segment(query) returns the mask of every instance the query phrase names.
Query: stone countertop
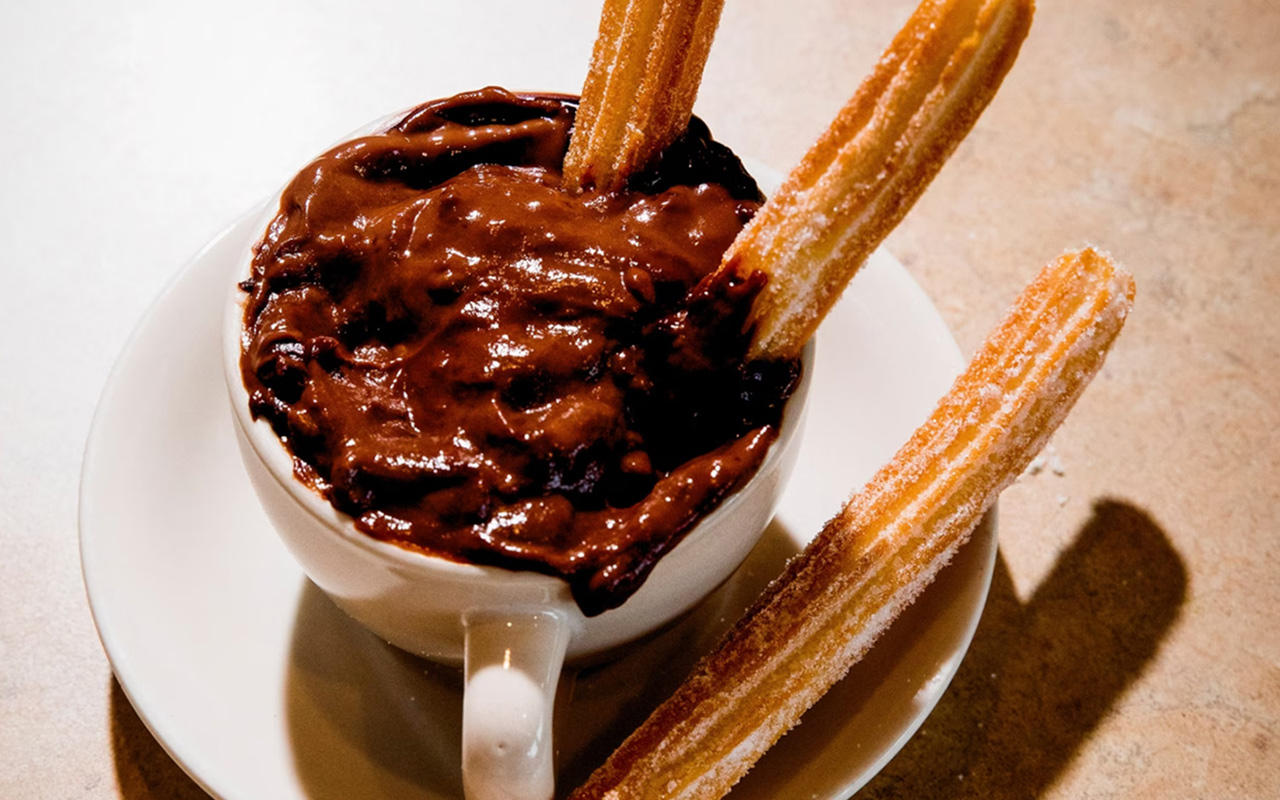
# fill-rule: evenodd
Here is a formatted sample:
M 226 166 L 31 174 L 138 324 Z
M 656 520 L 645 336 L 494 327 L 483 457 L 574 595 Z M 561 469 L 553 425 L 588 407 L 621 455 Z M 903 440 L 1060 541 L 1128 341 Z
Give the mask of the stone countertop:
M 1137 306 L 1106 367 L 1054 439 L 1040 471 L 1024 476 L 1001 500 L 999 560 L 988 606 L 961 671 L 930 719 L 860 797 L 1263 798 L 1280 787 L 1280 537 L 1280 48 L 1280 6 L 1263 0 L 1175 0 L 1161 4 L 1042 0 L 1031 36 L 996 101 L 887 244 L 929 293 L 966 351 L 971 351 L 1038 267 L 1064 250 L 1090 243 L 1115 255 L 1138 279 Z M 0 797 L 181 798 L 204 796 L 147 731 L 113 679 L 88 613 L 77 557 L 76 500 L 80 456 L 98 392 L 137 317 L 188 255 L 327 143 L 376 113 L 484 83 L 573 89 L 581 83 L 598 13 L 598 3 L 438 5 L 377 2 L 349 8 L 267 0 L 193 10 L 175 3 L 33 4 L 0 12 L 0 168 L 0 259 L 7 285 L 1 296 L 0 410 Z M 729 3 L 697 107 L 721 139 L 780 168 L 793 163 L 853 90 L 912 6 L 901 0 L 816 0 L 806 3 Z

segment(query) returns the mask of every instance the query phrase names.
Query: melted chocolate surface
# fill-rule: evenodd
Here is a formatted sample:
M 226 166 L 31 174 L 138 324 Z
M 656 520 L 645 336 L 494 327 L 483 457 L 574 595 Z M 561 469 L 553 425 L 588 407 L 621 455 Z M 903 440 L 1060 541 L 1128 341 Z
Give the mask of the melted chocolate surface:
M 596 614 L 623 603 L 692 523 L 754 474 L 775 436 L 783 405 L 799 376 L 797 363 L 745 362 L 747 311 L 764 278 L 735 282 L 710 278 L 726 248 L 760 204 L 760 192 L 734 156 L 695 119 L 688 133 L 622 192 L 573 194 L 562 188 L 560 170 L 576 110 L 570 97 L 518 97 L 492 88 L 420 106 L 386 132 L 341 144 L 308 165 L 289 185 L 252 262 L 241 366 L 254 415 L 268 419 L 295 457 L 295 472 L 374 537 L 453 559 L 549 573 L 566 579 L 585 614 Z

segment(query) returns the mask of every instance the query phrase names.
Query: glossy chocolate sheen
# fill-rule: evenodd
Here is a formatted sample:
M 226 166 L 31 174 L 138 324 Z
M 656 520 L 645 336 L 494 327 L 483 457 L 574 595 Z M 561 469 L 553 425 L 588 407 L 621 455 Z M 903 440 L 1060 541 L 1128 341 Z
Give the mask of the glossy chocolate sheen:
M 562 188 L 560 169 L 573 123 L 574 101 L 560 97 L 522 97 L 490 88 L 418 107 L 387 132 L 346 142 L 312 162 L 289 185 L 253 261 L 241 364 L 254 415 L 267 418 L 294 455 L 296 472 L 374 537 L 449 558 L 564 576 L 585 613 L 595 614 L 624 602 L 691 524 L 754 474 L 775 436 L 782 406 L 798 375 L 797 364 L 744 363 L 746 312 L 762 278 L 733 284 L 704 280 L 760 201 L 758 189 L 736 159 L 695 120 L 687 134 L 623 192 L 571 194 Z

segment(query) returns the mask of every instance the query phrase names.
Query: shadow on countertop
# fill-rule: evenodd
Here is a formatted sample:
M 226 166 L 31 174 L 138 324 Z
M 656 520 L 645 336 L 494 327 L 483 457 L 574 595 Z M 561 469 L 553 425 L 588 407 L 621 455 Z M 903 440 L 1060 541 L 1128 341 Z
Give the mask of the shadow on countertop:
M 209 800 L 209 796 L 178 765 L 166 752 L 152 735 L 130 703 L 117 680 L 112 676 L 109 683 L 111 734 L 111 744 L 117 782 L 121 798 L 128 800 Z
M 1029 798 L 1041 795 L 1061 773 L 1121 695 L 1137 680 L 1176 620 L 1187 593 L 1187 569 L 1162 530 L 1145 511 L 1119 500 L 1105 499 L 1095 504 L 1092 517 L 1026 605 L 1017 598 L 1004 557 L 998 559 L 986 609 L 969 651 L 949 690 L 917 734 L 871 783 L 855 796 L 856 800 L 888 798 Z

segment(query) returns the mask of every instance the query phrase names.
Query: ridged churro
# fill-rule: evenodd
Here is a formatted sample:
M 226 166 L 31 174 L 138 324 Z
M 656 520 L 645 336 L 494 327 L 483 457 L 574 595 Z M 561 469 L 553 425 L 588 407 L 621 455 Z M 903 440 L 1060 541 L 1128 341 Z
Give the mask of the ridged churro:
M 620 187 L 631 173 L 639 171 L 687 128 L 724 0 L 605 0 L 600 27 L 564 167 L 564 183 L 575 191 L 590 187 L 610 191 Z
M 799 717 L 859 659 L 905 607 L 910 604 L 967 539 L 985 511 L 1040 450 L 1100 366 L 1132 305 L 1133 279 L 1094 250 L 1085 250 L 1050 263 L 1023 293 L 925 423 L 767 590 L 721 644 L 570 799 L 721 798 Z
M 756 327 L 751 351 L 755 357 L 795 357 L 861 265 L 909 210 L 990 101 L 1013 62 L 1033 18 L 1033 0 L 923 0 L 850 101 L 726 253 L 724 267 L 745 274 L 759 270 L 770 277 L 752 312 Z

